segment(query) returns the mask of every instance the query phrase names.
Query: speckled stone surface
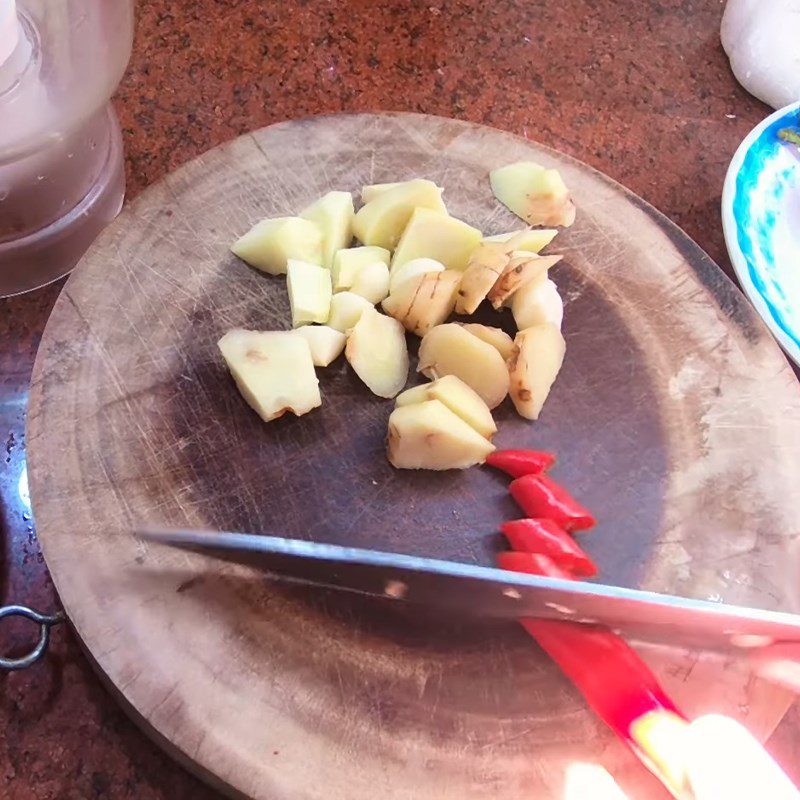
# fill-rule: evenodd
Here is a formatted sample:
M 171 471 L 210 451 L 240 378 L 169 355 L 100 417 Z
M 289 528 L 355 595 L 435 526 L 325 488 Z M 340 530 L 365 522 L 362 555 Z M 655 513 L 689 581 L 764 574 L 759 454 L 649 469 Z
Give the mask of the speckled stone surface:
M 729 273 L 718 209 L 725 168 L 740 139 L 769 111 L 735 84 L 718 40 L 722 4 L 705 0 L 651 0 L 621 5 L 610 0 L 459 2 L 405 2 L 314 0 L 264 4 L 253 0 L 140 0 L 133 60 L 114 101 L 124 130 L 130 196 L 204 150 L 248 130 L 292 117 L 341 111 L 410 110 L 478 121 L 533 138 L 577 157 L 628 186 L 677 222 Z M 129 722 L 97 680 L 68 630 L 60 629 L 47 659 L 27 672 L 0 676 L 0 795 L 8 800 L 101 798 L 149 800 L 202 800 L 218 796 L 172 763 Z M 58 284 L 25 297 L 0 302 L 0 526 L 0 602 L 27 602 L 44 610 L 58 606 L 37 542 L 24 485 L 26 387 L 41 331 L 59 288 Z M 800 716 L 794 708 L 774 736 L 773 748 L 790 773 L 800 777 Z M 4 651 L 20 651 L 29 640 L 29 630 L 14 626 L 0 632 Z

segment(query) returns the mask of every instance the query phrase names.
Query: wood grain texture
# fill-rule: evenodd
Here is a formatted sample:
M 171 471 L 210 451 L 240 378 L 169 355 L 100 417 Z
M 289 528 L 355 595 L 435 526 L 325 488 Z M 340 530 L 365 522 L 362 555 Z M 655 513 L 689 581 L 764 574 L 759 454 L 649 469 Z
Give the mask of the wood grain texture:
M 584 708 L 580 699 L 516 626 L 436 618 L 406 609 L 269 585 L 247 571 L 137 544 L 128 530 L 142 522 L 257 531 L 488 563 L 498 544 L 497 523 L 515 513 L 501 478 L 483 469 L 436 475 L 392 471 L 382 455 L 389 404 L 370 395 L 342 362 L 322 371 L 323 408 L 306 417 L 263 425 L 238 396 L 216 351 L 215 340 L 229 327 L 286 328 L 289 318 L 284 283 L 249 269 L 228 252 L 229 243 L 259 217 L 293 212 L 329 188 L 357 189 L 363 183 L 424 176 L 442 183 L 450 212 L 493 234 L 519 225 L 490 195 L 487 170 L 523 157 L 560 167 L 579 207 L 578 222 L 549 248 L 565 255 L 554 276 L 566 299 L 567 360 L 540 422 L 530 425 L 502 406 L 497 443 L 555 447 L 562 459 L 556 473 L 596 512 L 602 524 L 582 540 L 610 581 L 768 607 L 796 607 L 787 587 L 798 584 L 792 543 L 798 531 L 790 496 L 800 474 L 800 396 L 787 362 L 741 296 L 701 251 L 653 209 L 586 166 L 508 134 L 453 120 L 400 114 L 327 117 L 274 125 L 209 152 L 143 193 L 97 242 L 60 297 L 45 333 L 33 377 L 28 436 L 32 496 L 44 552 L 66 609 L 101 671 L 142 718 L 182 756 L 232 790 L 257 798 L 488 798 L 559 797 L 566 766 L 573 760 L 600 760 L 626 784 L 659 797 L 661 792 Z M 781 692 L 751 679 L 742 665 L 682 654 L 650 653 L 669 689 L 690 712 L 715 709 L 743 718 L 762 737 L 774 727 L 789 701 Z

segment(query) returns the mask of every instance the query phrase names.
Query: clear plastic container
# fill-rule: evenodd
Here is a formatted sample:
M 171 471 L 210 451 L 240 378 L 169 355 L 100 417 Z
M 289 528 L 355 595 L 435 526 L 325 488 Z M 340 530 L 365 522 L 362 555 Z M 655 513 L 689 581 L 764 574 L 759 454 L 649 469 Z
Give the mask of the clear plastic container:
M 102 228 L 119 213 L 124 193 L 123 157 L 120 129 L 109 99 L 123 74 L 131 52 L 133 25 L 133 0 L 12 0 L 0 0 L 0 297 L 20 293 L 45 285 L 70 271 Z

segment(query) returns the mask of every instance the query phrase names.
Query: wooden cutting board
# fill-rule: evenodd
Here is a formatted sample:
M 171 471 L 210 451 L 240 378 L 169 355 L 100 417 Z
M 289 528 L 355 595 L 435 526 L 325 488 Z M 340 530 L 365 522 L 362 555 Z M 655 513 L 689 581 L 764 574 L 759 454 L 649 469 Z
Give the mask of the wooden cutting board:
M 382 454 L 390 403 L 370 395 L 342 360 L 320 373 L 325 405 L 306 417 L 263 424 L 238 396 L 214 342 L 230 327 L 287 328 L 289 317 L 284 281 L 253 271 L 229 253 L 229 244 L 260 217 L 291 214 L 325 191 L 423 175 L 443 185 L 450 212 L 493 234 L 521 224 L 491 197 L 488 170 L 521 158 L 559 167 L 578 204 L 578 221 L 549 247 L 566 256 L 553 274 L 565 299 L 566 362 L 539 423 L 520 420 L 507 403 L 498 410 L 498 444 L 554 448 L 561 457 L 555 473 L 600 517 L 597 529 L 581 538 L 609 582 L 774 608 L 796 607 L 787 587 L 798 582 L 790 544 L 797 534 L 796 489 L 800 476 L 800 392 L 784 357 L 741 295 L 699 248 L 655 210 L 610 180 L 574 160 L 520 138 L 468 123 L 408 114 L 327 117 L 284 123 L 242 137 L 196 159 L 138 197 L 95 244 L 60 296 L 42 341 L 32 384 L 28 439 L 31 486 L 41 545 L 65 607 L 100 672 L 147 728 L 196 771 L 230 791 L 265 800 L 365 800 L 369 798 L 561 798 L 573 761 L 601 762 L 640 798 L 664 793 L 590 713 L 574 691 L 517 626 L 438 616 L 427 611 L 272 585 L 248 571 L 137 543 L 129 532 L 139 522 L 264 532 L 490 564 L 499 545 L 498 523 L 517 514 L 502 477 L 484 468 L 437 474 L 392 470 Z M 744 665 L 686 653 L 648 653 L 668 688 L 690 714 L 710 709 L 733 714 L 765 737 L 786 710 L 787 695 L 749 676 Z M 507 315 L 483 315 L 511 329 Z

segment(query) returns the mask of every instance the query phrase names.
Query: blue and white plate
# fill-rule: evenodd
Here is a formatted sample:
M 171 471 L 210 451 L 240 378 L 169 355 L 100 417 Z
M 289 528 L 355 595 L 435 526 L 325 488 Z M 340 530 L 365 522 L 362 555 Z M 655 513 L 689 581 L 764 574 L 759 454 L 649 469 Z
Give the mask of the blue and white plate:
M 792 360 L 800 366 L 800 146 L 780 138 L 779 132 L 788 128 L 800 135 L 800 101 L 779 110 L 760 123 L 745 139 L 735 153 L 726 176 L 722 198 L 722 218 L 727 249 L 743 290 Z

